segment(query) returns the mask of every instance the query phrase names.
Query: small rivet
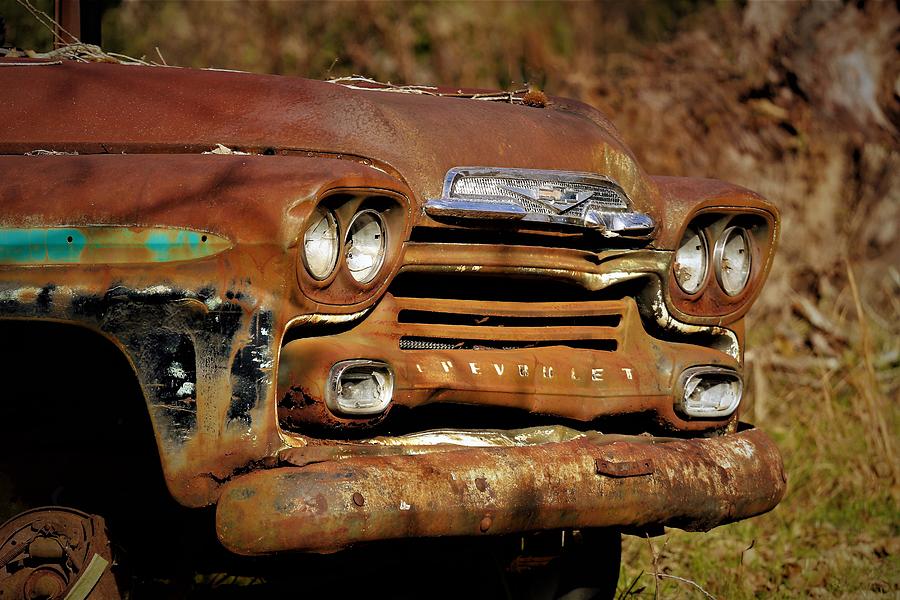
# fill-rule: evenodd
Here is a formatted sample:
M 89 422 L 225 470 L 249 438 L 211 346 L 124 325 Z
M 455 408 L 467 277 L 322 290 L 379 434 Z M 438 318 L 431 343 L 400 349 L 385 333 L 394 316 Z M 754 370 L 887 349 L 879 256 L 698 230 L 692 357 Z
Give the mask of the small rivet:
M 480 530 L 483 532 L 487 532 L 490 528 L 492 524 L 492 520 L 490 516 L 485 516 L 480 523 Z
M 363 496 L 363 495 L 358 492 L 357 492 L 352 495 L 352 500 L 355 505 L 361 507 L 365 504 L 365 500 Z
M 487 487 L 487 482 L 485 478 L 480 478 L 480 477 L 475 479 L 475 484 L 477 489 L 482 492 L 486 491 Z

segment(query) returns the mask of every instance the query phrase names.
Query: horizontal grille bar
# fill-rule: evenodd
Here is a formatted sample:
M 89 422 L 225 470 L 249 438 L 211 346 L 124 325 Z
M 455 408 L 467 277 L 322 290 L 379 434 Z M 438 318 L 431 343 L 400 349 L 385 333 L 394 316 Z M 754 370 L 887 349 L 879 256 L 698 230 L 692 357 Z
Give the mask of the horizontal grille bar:
M 611 352 L 617 350 L 618 342 L 614 339 L 570 339 L 512 342 L 507 341 L 487 340 L 458 339 L 429 337 L 405 336 L 400 339 L 399 345 L 401 350 L 514 350 L 558 346 Z
M 451 313 L 422 310 L 412 310 L 407 309 L 399 311 L 398 322 L 402 324 L 411 323 L 422 324 L 471 326 L 484 327 L 566 327 L 617 327 L 621 320 L 621 315 L 616 314 L 594 315 L 573 315 L 559 316 L 552 314 L 540 316 L 500 315 L 485 312 L 481 314 L 461 313 Z
M 510 247 L 535 248 L 546 248 L 549 257 L 573 256 L 569 251 L 574 250 L 584 251 L 595 255 L 611 249 L 643 247 L 648 242 L 629 238 L 605 238 L 595 231 L 589 230 L 580 231 L 529 228 L 528 222 L 515 221 L 513 226 L 499 221 L 491 228 L 437 226 L 417 225 L 413 227 L 410 237 L 410 242 L 423 244 L 466 244 L 495 247 L 498 252 L 508 252 Z

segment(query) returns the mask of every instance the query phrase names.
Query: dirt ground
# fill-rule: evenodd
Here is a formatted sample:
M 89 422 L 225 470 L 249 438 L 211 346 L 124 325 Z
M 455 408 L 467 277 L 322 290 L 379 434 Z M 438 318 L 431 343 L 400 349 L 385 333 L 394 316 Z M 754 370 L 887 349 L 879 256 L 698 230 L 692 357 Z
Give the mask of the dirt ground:
M 897 460 L 900 369 L 900 11 L 896 2 L 645 1 L 632 3 L 412 3 L 352 2 L 301 4 L 272 1 L 219 3 L 125 2 L 112 4 L 104 19 L 105 49 L 181 65 L 225 67 L 318 78 L 359 73 L 393 83 L 466 85 L 508 88 L 527 83 L 553 94 L 583 99 L 607 111 L 650 173 L 716 177 L 757 189 L 780 207 L 784 219 L 779 251 L 768 285 L 750 317 L 747 359 L 752 404 L 745 417 L 773 434 L 783 450 L 790 480 L 787 499 L 771 514 L 700 535 L 674 531 L 651 541 L 627 538 L 619 597 L 653 597 L 658 586 L 666 598 L 835 597 L 900 596 L 900 467 Z M 43 34 L 8 18 L 7 34 L 21 46 Z

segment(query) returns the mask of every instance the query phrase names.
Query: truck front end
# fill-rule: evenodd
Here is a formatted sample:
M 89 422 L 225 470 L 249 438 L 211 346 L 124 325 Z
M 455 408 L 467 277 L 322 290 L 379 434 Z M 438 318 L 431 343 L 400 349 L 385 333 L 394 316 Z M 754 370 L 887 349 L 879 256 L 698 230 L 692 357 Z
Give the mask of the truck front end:
M 3 202 L 0 206 L 0 318 L 77 323 L 105 335 L 127 356 L 147 403 L 169 491 L 184 506 L 215 505 L 218 539 L 235 554 L 258 555 L 292 550 L 326 552 L 375 540 L 601 528 L 649 532 L 665 525 L 700 530 L 767 512 L 786 491 L 781 457 L 767 435 L 738 421 L 744 395 L 744 316 L 767 279 L 778 232 L 778 211 L 755 193 L 720 181 L 647 176 L 604 116 L 583 105 L 555 97 L 528 104 L 518 95 L 326 82 L 209 71 L 23 60 L 0 71 L 11 98 L 0 136 Z

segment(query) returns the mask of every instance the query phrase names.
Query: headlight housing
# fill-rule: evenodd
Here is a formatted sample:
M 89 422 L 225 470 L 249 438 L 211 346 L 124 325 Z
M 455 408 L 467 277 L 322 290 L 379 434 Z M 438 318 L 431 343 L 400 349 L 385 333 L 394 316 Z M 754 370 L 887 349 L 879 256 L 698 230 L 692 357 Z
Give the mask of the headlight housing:
M 689 226 L 685 231 L 675 255 L 674 270 L 675 279 L 682 290 L 688 294 L 695 294 L 700 291 L 707 279 L 708 265 L 708 246 L 705 235 L 701 229 Z
M 319 196 L 314 204 L 305 202 L 299 203 L 296 208 L 298 220 L 302 223 L 294 240 L 296 255 L 295 268 L 300 289 L 305 296 L 319 304 L 358 309 L 376 298 L 385 288 L 393 272 L 399 268 L 398 263 L 404 240 L 408 238 L 411 225 L 408 220 L 409 204 L 407 197 L 397 192 L 359 188 L 341 188 Z
M 667 286 L 666 302 L 674 318 L 692 324 L 710 324 L 723 325 L 740 319 L 758 295 L 771 265 L 777 231 L 776 214 L 764 208 L 748 207 L 715 207 L 705 208 L 691 215 L 680 231 L 677 243 L 670 238 L 673 250 Z
M 303 236 L 303 248 L 301 253 L 305 267 L 311 276 L 318 281 L 326 280 L 333 272 L 336 266 L 339 253 L 340 238 L 337 220 L 333 212 L 323 207 L 318 207 L 315 212 Z

